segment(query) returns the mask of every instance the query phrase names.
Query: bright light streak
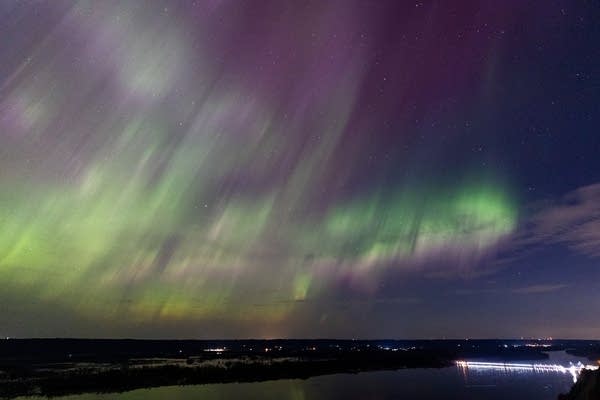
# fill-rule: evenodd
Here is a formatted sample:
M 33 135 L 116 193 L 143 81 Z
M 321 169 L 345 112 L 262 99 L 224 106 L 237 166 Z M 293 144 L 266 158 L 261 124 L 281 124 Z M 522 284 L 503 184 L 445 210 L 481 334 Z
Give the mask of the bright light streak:
M 459 368 L 466 369 L 482 370 L 491 369 L 507 371 L 520 371 L 543 372 L 552 372 L 569 373 L 573 376 L 573 381 L 576 382 L 579 375 L 583 369 L 587 369 L 594 370 L 600 367 L 593 365 L 584 365 L 580 362 L 576 364 L 570 363 L 570 366 L 566 367 L 558 364 L 532 364 L 510 363 L 485 362 L 465 361 L 457 361 L 456 364 Z

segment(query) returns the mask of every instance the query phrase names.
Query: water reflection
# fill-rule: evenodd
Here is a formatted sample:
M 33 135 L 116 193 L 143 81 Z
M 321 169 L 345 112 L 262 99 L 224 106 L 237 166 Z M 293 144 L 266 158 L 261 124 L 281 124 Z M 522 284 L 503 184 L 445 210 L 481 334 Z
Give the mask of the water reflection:
M 449 399 L 474 400 L 505 400 L 509 398 L 535 400 L 557 400 L 558 394 L 567 392 L 572 384 L 571 376 L 563 373 L 519 370 L 476 369 L 452 367 L 437 369 L 409 369 L 393 371 L 382 371 L 353 374 L 340 374 L 315 377 L 304 380 L 299 379 L 246 383 L 216 384 L 193 386 L 176 386 L 137 390 L 119 394 L 90 394 L 64 397 L 60 400 L 157 400 L 161 399 L 188 400 L 221 400 L 225 399 L 276 400 L 333 400 L 384 399 L 438 400 Z M 561 364 L 576 363 L 582 359 L 567 356 L 563 351 L 552 355 L 547 364 Z
M 469 369 L 478 370 L 494 370 L 502 372 L 511 372 L 556 373 L 571 374 L 574 383 L 576 382 L 583 369 L 597 370 L 599 366 L 589 365 L 585 365 L 581 362 L 574 363 L 570 362 L 568 366 L 557 364 L 544 363 L 540 364 L 507 363 L 491 362 L 465 361 L 457 361 L 456 364 L 459 369 L 464 373 Z

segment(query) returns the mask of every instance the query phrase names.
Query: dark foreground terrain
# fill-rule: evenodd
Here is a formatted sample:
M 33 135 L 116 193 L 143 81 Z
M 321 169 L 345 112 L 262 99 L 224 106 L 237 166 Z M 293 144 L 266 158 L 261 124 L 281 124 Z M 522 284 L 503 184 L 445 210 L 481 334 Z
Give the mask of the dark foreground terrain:
M 600 400 L 600 370 L 591 371 L 587 370 L 583 371 L 579 379 L 568 394 L 559 396 L 559 400 Z
M 175 385 L 258 381 L 291 378 L 307 378 L 318 375 L 404 368 L 438 368 L 452 365 L 455 360 L 464 358 L 506 361 L 541 359 L 547 358 L 543 351 L 569 349 L 574 352 L 595 352 L 597 344 L 586 342 L 501 341 L 497 340 L 474 341 L 464 340 L 438 341 L 366 341 L 344 340 L 254 340 L 232 341 L 166 341 L 118 340 L 38 339 L 18 340 L 0 340 L 0 397 L 9 398 L 25 395 L 55 396 L 91 392 L 121 392 L 141 388 Z

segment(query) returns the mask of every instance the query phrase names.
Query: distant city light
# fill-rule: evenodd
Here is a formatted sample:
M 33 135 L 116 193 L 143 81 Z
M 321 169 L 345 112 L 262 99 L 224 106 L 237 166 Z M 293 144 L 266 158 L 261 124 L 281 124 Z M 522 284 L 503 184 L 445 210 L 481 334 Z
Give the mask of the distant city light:
M 203 350 L 206 352 L 216 352 L 218 353 L 227 351 L 227 348 L 225 347 L 221 348 L 208 348 Z

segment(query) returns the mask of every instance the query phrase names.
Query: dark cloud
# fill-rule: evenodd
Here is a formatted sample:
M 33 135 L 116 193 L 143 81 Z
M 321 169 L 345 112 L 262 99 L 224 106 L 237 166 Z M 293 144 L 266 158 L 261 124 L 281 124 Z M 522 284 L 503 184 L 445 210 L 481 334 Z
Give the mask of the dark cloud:
M 514 251 L 507 257 L 500 260 L 506 263 L 521 259 L 543 246 L 554 245 L 563 245 L 575 252 L 590 257 L 600 257 L 600 182 L 578 188 L 555 200 L 547 201 L 534 207 L 533 215 L 528 219 L 510 245 Z

